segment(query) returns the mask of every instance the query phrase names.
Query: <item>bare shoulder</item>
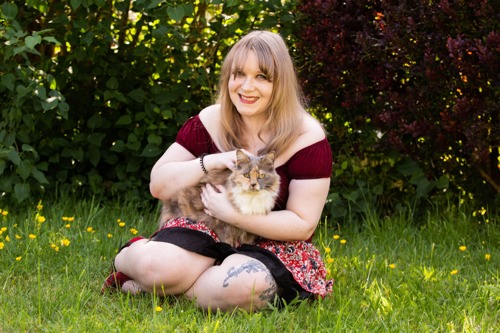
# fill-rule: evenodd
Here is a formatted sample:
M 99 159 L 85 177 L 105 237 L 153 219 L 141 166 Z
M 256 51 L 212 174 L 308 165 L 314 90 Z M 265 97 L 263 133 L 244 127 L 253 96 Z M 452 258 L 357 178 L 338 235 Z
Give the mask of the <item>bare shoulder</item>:
M 215 104 L 207 107 L 200 112 L 199 115 L 201 121 L 207 130 L 211 135 L 217 131 L 217 126 L 220 120 L 220 106 L 219 104 Z
M 303 118 L 302 132 L 300 136 L 299 136 L 294 144 L 292 144 L 291 148 L 294 153 L 304 148 L 322 140 L 325 138 L 325 132 L 323 128 L 319 122 L 309 114 L 305 114 Z
M 321 124 L 314 118 L 310 114 L 305 114 L 303 118 L 302 133 L 290 147 L 277 158 L 276 166 L 278 166 L 285 163 L 290 158 L 296 153 L 302 149 L 312 145 L 318 142 L 323 140 L 326 136 L 325 132 Z
M 304 116 L 304 131 L 302 136 L 303 136 L 306 141 L 310 140 L 311 144 L 322 140 L 325 138 L 325 132 L 323 127 L 318 120 L 317 120 L 310 115 L 308 114 Z

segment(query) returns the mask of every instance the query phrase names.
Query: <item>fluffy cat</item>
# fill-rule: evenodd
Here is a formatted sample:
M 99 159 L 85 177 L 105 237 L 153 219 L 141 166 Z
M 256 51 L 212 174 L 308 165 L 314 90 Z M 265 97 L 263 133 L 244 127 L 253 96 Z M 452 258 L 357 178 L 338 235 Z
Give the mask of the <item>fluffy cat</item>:
M 202 186 L 208 183 L 214 185 L 224 185 L 228 193 L 229 200 L 243 215 L 260 215 L 267 214 L 274 206 L 279 190 L 280 179 L 274 168 L 275 153 L 273 152 L 257 157 L 247 155 L 241 150 L 237 150 L 236 154 L 237 158 L 234 169 L 216 170 L 210 171 L 198 185 L 183 189 L 171 200 L 163 203 L 160 225 L 164 224 L 168 219 L 178 217 L 187 217 L 204 223 L 218 235 L 221 241 L 234 246 L 246 243 L 250 244 L 255 241 L 256 236 L 208 215 L 204 211 L 204 207 L 200 196 Z

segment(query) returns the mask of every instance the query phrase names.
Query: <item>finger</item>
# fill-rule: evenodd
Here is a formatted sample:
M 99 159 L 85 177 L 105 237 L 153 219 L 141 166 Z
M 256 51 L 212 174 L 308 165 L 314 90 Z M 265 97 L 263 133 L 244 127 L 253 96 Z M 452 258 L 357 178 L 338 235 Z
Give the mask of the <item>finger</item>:
M 205 187 L 206 194 L 209 195 L 213 194 L 213 193 L 217 192 L 213 185 L 211 184 L 207 184 Z
M 216 185 L 215 187 L 218 193 L 222 193 L 226 192 L 226 187 L 225 189 L 224 185 Z

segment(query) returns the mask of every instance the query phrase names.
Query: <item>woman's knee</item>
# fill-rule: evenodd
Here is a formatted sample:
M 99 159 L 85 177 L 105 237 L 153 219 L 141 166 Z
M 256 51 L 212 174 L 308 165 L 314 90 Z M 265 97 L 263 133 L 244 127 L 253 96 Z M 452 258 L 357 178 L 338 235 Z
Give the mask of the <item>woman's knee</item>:
M 120 258 L 121 261 L 127 262 L 124 273 L 128 275 L 139 283 L 143 287 L 144 291 L 150 292 L 155 291 L 160 294 L 167 295 L 180 294 L 185 292 L 196 280 L 203 271 L 213 265 L 213 260 L 185 250 L 172 244 L 157 242 L 149 242 L 144 244 L 139 245 L 129 248 L 125 258 Z
M 277 292 L 277 285 L 269 269 L 261 262 L 252 258 L 239 256 L 241 257 L 228 259 L 220 266 L 212 268 L 202 275 L 193 287 L 192 294 L 199 306 L 204 308 L 219 309 L 224 311 L 228 311 L 238 307 L 250 311 L 260 309 L 275 299 Z
M 273 299 L 277 292 L 277 285 L 269 269 L 261 262 L 255 259 L 251 259 L 237 266 L 231 267 L 227 272 L 222 284 L 224 290 L 228 293 L 235 296 L 234 298 L 243 302 L 248 301 L 256 302 L 265 304 Z

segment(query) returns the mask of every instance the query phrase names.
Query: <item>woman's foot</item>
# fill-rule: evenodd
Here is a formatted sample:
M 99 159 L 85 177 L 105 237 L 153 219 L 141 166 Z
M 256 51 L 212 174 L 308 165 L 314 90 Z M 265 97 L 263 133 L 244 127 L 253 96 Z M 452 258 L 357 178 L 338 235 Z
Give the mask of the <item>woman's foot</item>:
M 122 290 L 124 285 L 129 281 L 134 281 L 129 277 L 123 273 L 118 271 L 114 268 L 114 264 L 113 264 L 109 275 L 106 279 L 101 288 L 102 295 L 106 290 L 113 291 L 118 289 Z M 141 235 L 130 240 L 124 245 L 119 249 L 118 254 L 125 248 L 129 247 L 133 243 L 139 240 L 145 239 Z M 139 286 L 133 288 L 131 283 L 127 288 L 129 288 L 132 294 L 137 294 L 140 290 Z M 137 290 L 139 288 L 139 291 L 132 292 L 132 290 Z
M 143 291 L 140 286 L 138 282 L 134 280 L 129 280 L 125 282 L 124 282 L 121 288 L 121 291 L 124 293 L 129 293 L 133 295 L 136 295 L 142 292 Z
M 107 290 L 112 291 L 122 289 L 122 287 L 127 281 L 131 281 L 131 278 L 121 272 L 111 272 L 111 273 L 106 279 L 101 288 L 101 293 L 104 294 Z

